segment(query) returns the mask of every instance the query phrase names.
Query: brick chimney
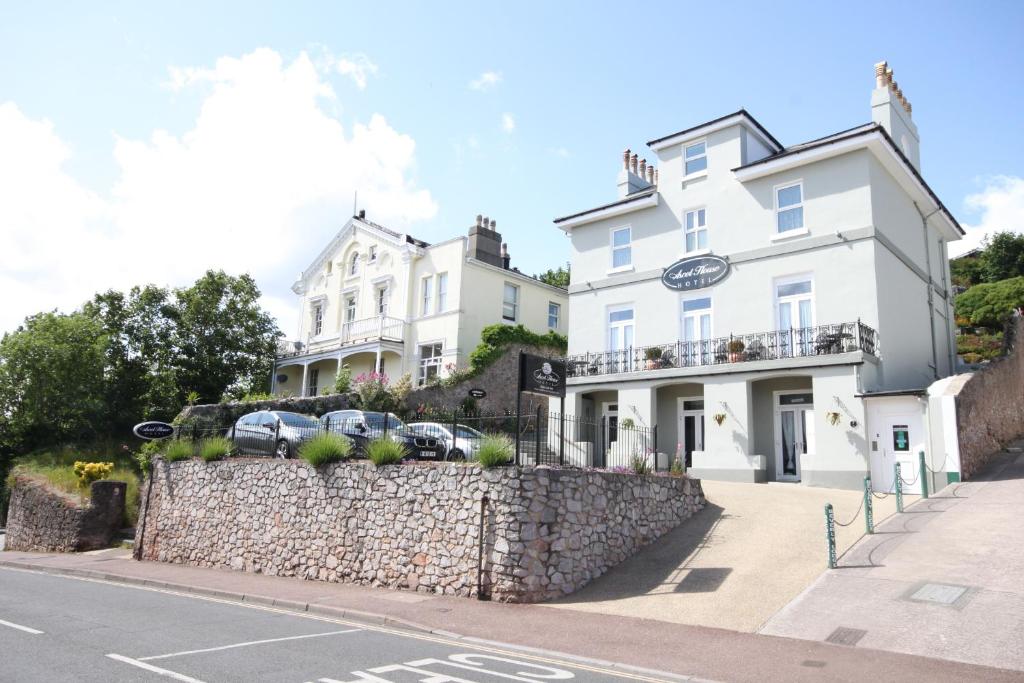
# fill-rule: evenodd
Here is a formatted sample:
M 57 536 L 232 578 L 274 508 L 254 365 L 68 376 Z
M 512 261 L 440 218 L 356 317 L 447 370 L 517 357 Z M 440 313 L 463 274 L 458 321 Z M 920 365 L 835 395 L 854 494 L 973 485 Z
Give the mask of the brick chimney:
M 876 86 L 872 93 L 872 121 L 882 126 L 915 168 L 920 170 L 919 136 L 917 128 L 912 119 L 912 107 L 894 79 L 892 70 L 884 60 L 874 66 Z
M 481 215 L 477 215 L 475 225 L 470 228 L 468 234 L 468 252 L 469 256 L 485 263 L 499 267 L 503 267 L 502 250 L 502 235 L 496 231 L 496 221 L 492 220 Z

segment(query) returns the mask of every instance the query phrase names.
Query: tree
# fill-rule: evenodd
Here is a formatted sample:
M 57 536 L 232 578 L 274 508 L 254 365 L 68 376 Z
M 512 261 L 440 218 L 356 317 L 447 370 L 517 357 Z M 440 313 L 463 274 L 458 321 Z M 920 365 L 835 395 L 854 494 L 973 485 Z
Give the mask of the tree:
M 104 378 L 105 354 L 108 340 L 101 325 L 91 317 L 79 312 L 67 315 L 50 312 L 31 316 L 14 332 L 5 334 L 0 344 L 0 438 L 0 450 L 11 453 L 54 443 L 92 439 L 103 430 L 106 415 Z
M 984 283 L 973 286 L 955 299 L 955 309 L 957 317 L 968 318 L 973 325 L 989 327 L 1000 327 L 1013 310 L 1024 307 L 1024 276 L 991 283 Z
M 248 275 L 233 277 L 221 271 L 208 271 L 193 286 L 174 291 L 173 305 L 168 308 L 173 326 L 173 359 L 179 402 L 183 401 L 187 392 L 195 391 L 203 402 L 216 402 L 226 393 L 243 394 L 250 391 L 269 391 L 270 375 L 280 333 L 273 318 L 259 306 L 260 292 L 254 280 Z
M 951 278 L 954 284 L 967 288 L 971 287 L 984 281 L 984 265 L 979 255 L 973 255 L 951 259 L 950 264 Z
M 1000 232 L 984 241 L 984 250 L 981 255 L 982 267 L 986 281 L 992 283 L 1011 278 L 1024 276 L 1024 235 L 1010 232 Z
M 560 267 L 554 270 L 550 269 L 536 277 L 540 281 L 553 286 L 564 288 L 568 288 L 570 281 L 570 272 L 568 268 Z

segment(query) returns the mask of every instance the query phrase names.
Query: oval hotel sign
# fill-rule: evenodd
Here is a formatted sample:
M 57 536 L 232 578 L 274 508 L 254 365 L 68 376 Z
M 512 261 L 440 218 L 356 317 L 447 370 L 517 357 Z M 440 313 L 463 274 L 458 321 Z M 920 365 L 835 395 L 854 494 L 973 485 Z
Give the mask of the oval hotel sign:
M 684 291 L 700 289 L 716 284 L 725 278 L 730 270 L 729 263 L 719 256 L 706 255 L 682 259 L 667 267 L 663 273 L 661 279 L 662 283 L 668 288 L 677 291 Z

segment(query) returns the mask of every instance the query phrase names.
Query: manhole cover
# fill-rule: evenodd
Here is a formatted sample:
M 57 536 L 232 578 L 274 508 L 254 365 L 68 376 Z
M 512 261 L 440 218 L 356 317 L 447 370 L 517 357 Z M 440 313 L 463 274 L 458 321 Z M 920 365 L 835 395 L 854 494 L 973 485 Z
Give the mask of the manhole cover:
M 954 605 L 967 591 L 967 587 L 955 585 L 932 583 L 926 583 L 910 594 L 908 599 L 918 601 L 935 603 L 945 605 Z
M 826 638 L 826 642 L 840 645 L 851 646 L 855 646 L 867 632 L 866 630 L 843 627 L 838 627 Z

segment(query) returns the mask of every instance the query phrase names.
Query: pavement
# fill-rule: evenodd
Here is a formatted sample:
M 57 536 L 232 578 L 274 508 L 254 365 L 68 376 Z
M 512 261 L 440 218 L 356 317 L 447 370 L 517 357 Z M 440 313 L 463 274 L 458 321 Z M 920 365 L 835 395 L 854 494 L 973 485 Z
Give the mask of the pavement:
M 759 484 L 701 481 L 709 505 L 698 515 L 570 596 L 546 605 L 564 609 L 754 632 L 805 589 L 828 567 L 823 505 L 832 502 L 837 520 L 844 522 L 854 516 L 863 499 L 863 492 L 809 487 L 784 483 Z M 839 553 L 853 545 L 865 532 L 862 514 L 851 526 L 836 528 Z M 874 501 L 875 522 L 896 513 L 894 497 Z M 905 496 L 908 505 L 918 497 Z
M 324 583 L 230 571 L 132 560 L 125 550 L 115 549 L 76 554 L 0 552 L 0 619 L 45 631 L 66 619 L 72 632 L 111 629 L 84 612 L 73 611 L 70 598 L 62 597 L 33 614 L 22 611 L 57 590 L 41 589 L 12 595 L 9 575 L 26 570 L 50 573 L 49 579 L 84 585 L 86 596 L 75 598 L 103 610 L 123 599 L 94 592 L 98 581 L 119 583 L 122 591 L 172 591 L 183 599 L 213 599 L 245 606 L 276 609 L 298 617 L 335 619 L 354 623 L 361 628 L 386 628 L 438 638 L 454 648 L 489 646 L 523 657 L 539 656 L 561 663 L 555 667 L 571 670 L 571 662 L 649 680 L 673 680 L 665 674 L 637 674 L 637 669 L 723 681 L 820 681 L 907 680 L 954 681 L 973 680 L 1020 681 L 1019 673 L 888 652 L 628 617 L 553 608 L 541 605 L 512 605 L 343 584 Z M 173 640 L 145 643 L 128 638 L 121 645 L 120 634 L 149 628 L 132 615 L 112 635 L 105 652 L 133 658 L 197 648 L 189 643 Z M 236 643 L 235 638 L 260 637 L 232 631 L 234 617 L 216 618 L 209 623 L 228 629 L 210 636 L 212 625 L 198 648 Z M 236 680 L 219 669 L 191 677 L 207 681 Z M 286 680 L 258 669 L 245 669 L 251 680 Z M 161 607 L 131 608 L 145 619 L 159 619 Z M 376 679 L 342 675 L 339 680 L 393 680 L 378 673 Z M 601 680 L 577 671 L 576 680 Z M 9 641 L 0 641 L 0 652 L 18 652 L 7 647 Z M 5 654 L 0 679 L 10 672 Z M 178 673 L 198 670 L 169 667 Z M 406 662 L 404 651 L 393 662 Z M 318 669 L 311 675 L 330 676 Z
M 840 567 L 826 572 L 798 598 L 768 621 L 760 633 L 819 642 L 831 639 L 862 647 L 1024 671 L 1024 458 L 1019 449 L 1024 443 L 1019 441 L 1016 452 L 1003 452 L 977 479 L 950 486 L 887 521 L 840 558 Z

